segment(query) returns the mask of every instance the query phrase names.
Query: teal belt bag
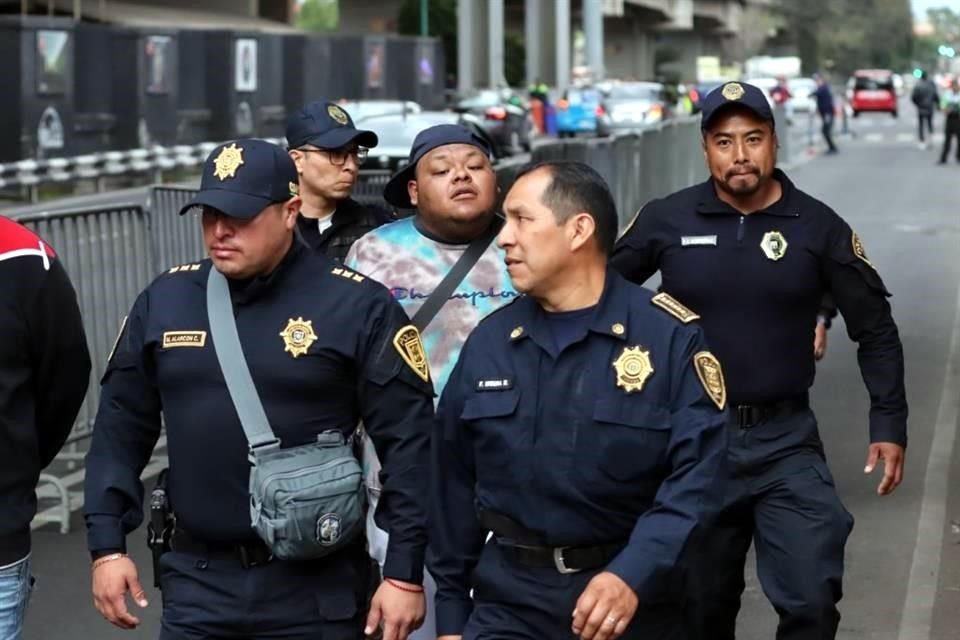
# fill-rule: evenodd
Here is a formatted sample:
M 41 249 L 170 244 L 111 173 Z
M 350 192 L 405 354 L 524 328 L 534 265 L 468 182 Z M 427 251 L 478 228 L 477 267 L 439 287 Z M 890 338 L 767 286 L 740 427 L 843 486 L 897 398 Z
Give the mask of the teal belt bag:
M 249 371 L 238 336 L 227 280 L 219 271 L 211 267 L 206 290 L 208 317 L 215 350 L 227 386 L 248 442 L 251 466 L 249 481 L 251 525 L 277 558 L 287 560 L 319 559 L 341 549 L 365 529 L 365 493 L 362 468 L 353 452 L 352 441 L 338 431 L 328 431 L 318 434 L 316 442 L 284 449 L 270 426 Z

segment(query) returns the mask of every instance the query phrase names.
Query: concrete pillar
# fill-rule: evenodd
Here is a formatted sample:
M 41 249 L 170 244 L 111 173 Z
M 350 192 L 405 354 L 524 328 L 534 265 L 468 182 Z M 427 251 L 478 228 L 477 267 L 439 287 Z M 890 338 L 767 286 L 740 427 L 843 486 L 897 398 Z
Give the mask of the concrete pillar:
M 586 49 L 586 63 L 591 72 L 592 76 L 595 80 L 602 80 L 605 76 L 604 43 L 604 31 L 603 8 L 599 0 L 583 0 L 583 25 Z
M 504 67 L 504 0 L 487 0 L 488 4 L 488 80 L 487 85 L 491 87 L 506 86 Z
M 556 75 L 555 84 L 557 90 L 561 92 L 569 86 L 571 70 L 571 19 L 570 0 L 555 0 L 555 44 L 556 58 L 555 71 Z
M 557 0 L 525 0 L 525 31 L 527 58 L 526 65 L 528 83 L 532 83 L 538 78 L 552 88 L 557 85 L 557 78 L 556 74 L 558 50 L 556 44 L 556 32 L 557 20 L 553 18 Z
M 476 88 L 486 83 L 489 77 L 488 70 L 489 59 L 480 53 L 486 41 L 485 35 L 487 28 L 487 13 L 477 0 L 458 0 L 458 88 L 461 92 Z
M 542 48 L 539 43 L 544 23 L 543 16 L 541 11 L 542 5 L 541 0 L 524 0 L 525 5 L 524 18 L 524 30 L 526 49 L 526 81 L 528 86 L 532 85 L 538 78 L 543 79 L 543 69 L 541 59 Z

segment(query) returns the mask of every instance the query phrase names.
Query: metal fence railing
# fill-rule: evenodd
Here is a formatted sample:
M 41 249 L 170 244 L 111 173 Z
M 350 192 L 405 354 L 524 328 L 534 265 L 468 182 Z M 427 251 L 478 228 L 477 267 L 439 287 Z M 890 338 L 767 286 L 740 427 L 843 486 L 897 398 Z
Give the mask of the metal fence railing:
M 637 132 L 605 138 L 562 140 L 534 147 L 532 161 L 565 160 L 584 162 L 598 171 L 607 182 L 615 198 L 622 228 L 632 219 L 637 210 L 650 200 L 691 185 L 705 177 L 705 173 L 698 118 L 677 118 Z

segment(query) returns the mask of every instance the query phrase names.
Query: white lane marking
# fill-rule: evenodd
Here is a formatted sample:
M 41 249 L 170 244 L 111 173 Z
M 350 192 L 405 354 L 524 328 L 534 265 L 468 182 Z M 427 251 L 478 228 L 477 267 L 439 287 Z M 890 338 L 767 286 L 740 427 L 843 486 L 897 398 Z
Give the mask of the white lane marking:
M 960 394 L 956 393 L 960 385 L 960 291 L 958 291 L 958 304 L 955 314 L 949 352 L 939 407 L 924 478 L 922 502 L 916 541 L 899 629 L 899 640 L 930 640 L 934 605 L 937 589 L 946 514 L 949 474 L 960 405 Z

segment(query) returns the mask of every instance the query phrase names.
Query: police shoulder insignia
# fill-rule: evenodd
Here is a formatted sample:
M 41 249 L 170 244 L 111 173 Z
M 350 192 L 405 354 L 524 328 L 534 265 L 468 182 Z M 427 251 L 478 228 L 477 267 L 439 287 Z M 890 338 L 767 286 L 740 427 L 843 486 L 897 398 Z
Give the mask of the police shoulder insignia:
M 330 272 L 334 275 L 337 275 L 349 280 L 360 283 L 365 280 L 365 276 L 363 276 L 348 269 L 341 266 L 335 268 Z
M 231 145 L 222 147 L 220 152 L 214 160 L 215 169 L 213 175 L 223 181 L 229 178 L 234 178 L 239 167 L 244 164 L 243 155 L 243 148 L 236 146 L 236 143 L 231 143 Z
M 788 242 L 780 231 L 769 231 L 764 234 L 761 243 L 761 248 L 767 258 L 773 261 L 777 261 L 784 257 L 788 247 Z
M 311 345 L 316 341 L 317 337 L 312 328 L 312 321 L 299 317 L 295 320 L 291 318 L 285 328 L 279 335 L 283 340 L 285 345 L 284 351 L 290 353 L 292 357 L 296 358 L 302 355 L 306 354 Z
M 854 254 L 862 261 L 875 270 L 877 269 L 868 258 L 867 258 L 863 244 L 856 232 L 852 232 L 852 249 Z
M 625 347 L 622 354 L 612 363 L 617 375 L 617 386 L 624 389 L 628 393 L 635 391 L 641 391 L 646 381 L 653 375 L 654 371 L 649 351 L 643 349 L 639 346 Z
M 347 125 L 349 123 L 349 119 L 346 113 L 339 106 L 333 105 L 329 105 L 327 110 L 328 114 L 334 121 L 343 126 Z
M 744 95 L 745 91 L 742 85 L 736 82 L 730 82 L 723 86 L 721 94 L 725 99 L 732 101 L 741 99 Z
M 685 324 L 701 318 L 700 316 L 668 294 L 661 292 L 654 296 L 650 301 L 655 305 L 661 308 Z
M 393 339 L 393 345 L 405 363 L 425 382 L 429 382 L 430 378 L 429 365 L 418 329 L 413 324 L 405 326 L 398 330 Z
M 693 355 L 694 367 L 702 385 L 710 398 L 721 411 L 726 407 L 726 387 L 720 363 L 714 355 L 706 350 Z
M 192 272 L 199 271 L 202 265 L 198 263 L 194 263 L 192 264 L 188 264 L 176 266 L 168 270 L 168 273 L 177 273 Z

